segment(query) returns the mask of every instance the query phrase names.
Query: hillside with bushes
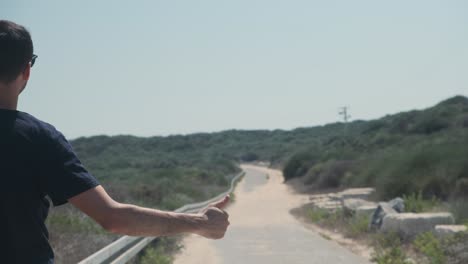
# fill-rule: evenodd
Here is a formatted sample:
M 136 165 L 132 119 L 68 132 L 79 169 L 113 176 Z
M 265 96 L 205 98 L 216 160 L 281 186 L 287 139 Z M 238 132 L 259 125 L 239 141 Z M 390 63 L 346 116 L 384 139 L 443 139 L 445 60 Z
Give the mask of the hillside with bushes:
M 348 126 L 349 130 L 355 129 L 352 133 L 343 132 L 342 136 L 332 136 L 318 144 L 295 154 L 285 163 L 284 174 L 287 179 L 298 177 L 302 182 L 321 188 L 327 188 L 357 186 L 376 186 L 378 198 L 387 199 L 421 192 L 426 199 L 436 198 L 448 202 L 454 206 L 463 206 L 464 208 L 455 211 L 459 219 L 468 219 L 467 201 L 468 191 L 468 98 L 457 96 L 444 101 L 433 107 L 424 110 L 412 111 L 386 116 L 380 119 L 367 122 L 362 126 L 358 127 Z
M 258 161 L 270 161 L 273 166 L 283 169 L 286 181 L 295 178 L 303 184 L 318 188 L 336 188 L 352 186 L 376 186 L 379 198 L 384 199 L 421 192 L 427 198 L 436 197 L 458 207 L 458 219 L 468 219 L 467 197 L 468 193 L 468 97 L 456 96 L 427 109 L 410 111 L 386 116 L 376 120 L 336 123 L 320 126 L 290 130 L 262 130 L 250 131 L 232 130 L 220 132 L 143 138 L 131 136 L 96 136 L 76 139 L 71 142 L 84 164 L 98 179 L 116 200 L 165 209 L 173 209 L 187 203 L 204 200 L 226 188 L 231 176 L 238 172 L 238 164 L 242 162 Z M 52 214 L 48 223 L 53 237 L 73 229 L 73 237 L 78 233 L 90 236 L 108 236 L 95 231 L 100 229 L 70 207 L 57 208 Z
M 206 197 L 209 192 L 184 190 L 185 183 L 179 186 L 175 182 L 193 183 L 210 183 L 206 185 L 225 186 L 228 179 L 225 175 L 233 175 L 238 169 L 236 163 L 259 160 L 269 161 L 275 166 L 283 168 L 286 180 L 300 177 L 306 183 L 320 187 L 375 186 L 382 199 L 421 191 L 427 197 L 436 196 L 441 199 L 462 198 L 467 195 L 468 179 L 468 97 L 456 96 L 427 109 L 410 111 L 386 116 L 377 120 L 337 123 L 308 128 L 299 128 L 291 131 L 277 130 L 240 131 L 233 130 L 210 134 L 206 133 L 178 136 L 141 138 L 130 136 L 100 136 L 76 139 L 72 143 L 85 164 L 111 191 L 125 200 L 138 201 L 153 205 L 162 203 L 164 208 L 171 208 L 171 201 L 178 200 L 182 203 Z M 191 193 L 186 197 L 176 197 L 176 193 Z

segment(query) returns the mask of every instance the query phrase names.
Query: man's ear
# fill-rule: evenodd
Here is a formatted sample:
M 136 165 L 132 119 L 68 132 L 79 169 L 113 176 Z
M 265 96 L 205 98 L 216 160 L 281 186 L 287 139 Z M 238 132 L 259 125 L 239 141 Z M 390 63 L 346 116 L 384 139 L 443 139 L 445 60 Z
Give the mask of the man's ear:
M 29 62 L 26 67 L 22 74 L 23 79 L 24 81 L 28 81 L 30 77 L 31 69 L 31 63 Z

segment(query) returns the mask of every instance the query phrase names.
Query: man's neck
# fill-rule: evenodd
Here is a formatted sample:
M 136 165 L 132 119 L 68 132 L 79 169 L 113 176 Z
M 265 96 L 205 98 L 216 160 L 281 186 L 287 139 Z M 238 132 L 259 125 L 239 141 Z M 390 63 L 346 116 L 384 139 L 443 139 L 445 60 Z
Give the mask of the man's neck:
M 17 104 L 4 104 L 0 102 L 0 109 L 9 110 L 17 110 Z
M 0 109 L 15 110 L 17 110 L 18 98 L 18 96 L 13 93 L 12 94 L 12 90 L 0 85 Z

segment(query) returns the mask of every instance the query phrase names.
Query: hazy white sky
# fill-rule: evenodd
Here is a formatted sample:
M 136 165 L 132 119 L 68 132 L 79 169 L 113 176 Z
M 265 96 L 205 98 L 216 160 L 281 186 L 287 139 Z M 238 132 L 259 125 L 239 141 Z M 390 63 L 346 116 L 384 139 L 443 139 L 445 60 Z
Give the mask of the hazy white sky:
M 362 0 L 322 1 L 268 0 L 204 1 L 44 1 L 0 0 L 0 18 L 12 20 L 26 26 L 32 34 L 38 59 L 30 82 L 20 101 L 20 109 L 51 123 L 71 138 L 100 134 L 131 134 L 144 136 L 216 131 L 228 129 L 285 129 L 323 124 L 338 121 L 338 106 L 350 105 L 352 118 L 369 119 L 409 109 L 427 107 L 456 94 L 468 95 L 468 1 L 397 0 L 391 1 Z

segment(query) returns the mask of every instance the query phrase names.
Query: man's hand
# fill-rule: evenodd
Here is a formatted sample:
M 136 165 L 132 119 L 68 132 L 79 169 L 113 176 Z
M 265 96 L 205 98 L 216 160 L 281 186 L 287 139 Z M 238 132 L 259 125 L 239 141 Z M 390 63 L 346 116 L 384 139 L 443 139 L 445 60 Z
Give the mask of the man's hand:
M 207 238 L 216 239 L 220 239 L 224 237 L 227 228 L 230 224 L 228 220 L 229 214 L 222 209 L 228 204 L 229 200 L 229 196 L 226 196 L 221 200 L 211 204 L 205 209 L 200 212 L 202 220 L 196 233 Z

